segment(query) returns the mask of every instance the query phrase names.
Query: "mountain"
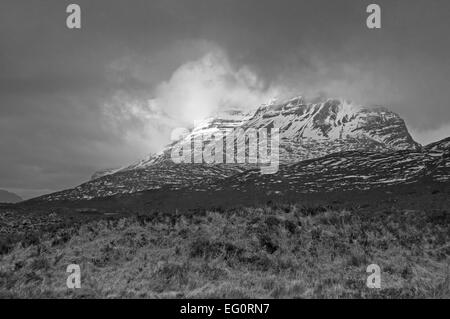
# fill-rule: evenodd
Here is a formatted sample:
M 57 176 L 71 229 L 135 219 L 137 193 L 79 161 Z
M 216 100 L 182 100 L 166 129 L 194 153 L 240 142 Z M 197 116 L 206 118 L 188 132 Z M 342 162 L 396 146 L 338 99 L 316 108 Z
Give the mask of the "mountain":
M 238 191 L 245 192 L 254 187 L 275 194 L 280 194 L 287 192 L 307 193 L 340 191 L 367 190 L 382 186 L 391 186 L 401 184 L 410 184 L 422 181 L 426 179 L 434 182 L 450 182 L 450 137 L 435 143 L 431 144 L 420 150 L 402 150 L 385 152 L 361 151 L 346 151 L 332 154 L 319 158 L 302 161 L 293 164 L 281 166 L 277 173 L 269 175 L 260 174 L 258 170 L 249 170 L 231 177 L 213 185 L 205 185 L 210 191 L 221 191 L 227 187 Z
M 199 123 L 182 141 L 190 141 L 201 134 L 212 133 L 226 129 L 243 128 L 241 129 L 279 128 L 280 136 L 280 164 L 291 165 L 287 174 L 296 175 L 293 169 L 301 169 L 307 160 L 312 160 L 329 156 L 360 157 L 364 160 L 364 153 L 369 153 L 373 156 L 389 156 L 399 151 L 410 152 L 398 154 L 421 154 L 426 151 L 412 139 L 403 120 L 396 114 L 383 107 L 368 108 L 342 100 L 330 99 L 317 103 L 306 103 L 302 97 L 297 97 L 284 102 L 261 106 L 256 111 L 249 113 L 234 110 L 223 113 Z M 242 176 L 255 168 L 255 164 L 175 164 L 170 157 L 175 141 L 159 153 L 148 157 L 124 168 L 104 171 L 94 175 L 92 180 L 73 189 L 41 197 L 40 200 L 78 200 L 112 196 L 118 194 L 129 194 L 149 190 L 156 190 L 165 187 L 175 190 L 187 187 L 200 190 L 202 185 L 218 185 Z M 269 180 L 279 174 L 265 176 Z M 213 142 L 210 140 L 205 140 L 204 145 Z
M 157 165 L 152 166 L 158 177 L 167 173 L 172 173 L 165 181 L 161 178 L 159 186 L 141 191 L 117 193 L 108 197 L 89 197 L 85 195 L 101 194 L 94 184 L 87 183 L 77 190 L 70 190 L 54 194 L 49 198 L 39 198 L 23 203 L 33 209 L 47 211 L 49 207 L 87 212 L 127 212 L 175 211 L 181 209 L 187 211 L 195 211 L 213 208 L 239 207 L 243 205 L 257 205 L 269 202 L 280 203 L 300 202 L 304 205 L 344 205 L 341 207 L 368 205 L 375 209 L 391 209 L 396 205 L 402 207 L 433 210 L 439 212 L 448 209 L 450 190 L 450 137 L 417 150 L 393 150 L 384 152 L 356 151 L 346 151 L 331 154 L 318 158 L 280 165 L 278 172 L 274 174 L 261 174 L 260 169 L 249 169 L 227 176 L 209 176 L 192 182 L 187 173 L 196 174 L 207 171 L 202 165 L 179 164 L 172 167 L 175 171 L 168 170 L 161 173 Z M 137 174 L 133 177 L 124 172 L 128 177 L 130 183 L 140 184 Z M 111 182 L 122 180 L 119 173 L 109 176 Z M 141 176 L 148 178 L 147 169 L 134 170 L 134 173 L 140 172 Z M 84 194 L 84 198 L 79 195 Z
M 21 202 L 23 199 L 19 196 L 15 194 L 4 190 L 0 190 L 0 203 L 14 203 Z
M 383 107 L 369 108 L 353 104 L 345 100 L 329 99 L 320 103 L 306 103 L 302 97 L 297 97 L 280 104 L 263 105 L 254 112 L 247 113 L 237 110 L 227 111 L 200 122 L 184 139 L 189 140 L 201 134 L 211 134 L 221 130 L 240 128 L 244 129 L 279 128 L 280 132 L 280 144 L 281 162 L 288 163 L 319 157 L 336 152 L 352 150 L 374 150 L 379 151 L 409 149 L 420 149 L 421 145 L 414 141 L 407 129 L 405 122 L 396 114 Z M 129 166 L 119 169 L 100 172 L 93 176 L 98 177 L 122 171 L 144 168 L 168 159 L 173 145 L 169 145 L 162 152 L 152 155 Z

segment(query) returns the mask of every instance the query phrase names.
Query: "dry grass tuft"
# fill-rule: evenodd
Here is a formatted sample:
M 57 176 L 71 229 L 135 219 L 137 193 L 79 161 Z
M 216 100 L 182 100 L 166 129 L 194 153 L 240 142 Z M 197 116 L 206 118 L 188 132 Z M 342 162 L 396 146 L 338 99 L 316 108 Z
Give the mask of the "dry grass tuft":
M 305 207 L 293 205 L 273 206 L 268 207 L 236 209 L 222 212 L 209 212 L 199 215 L 160 216 L 156 218 L 139 216 L 112 220 L 90 221 L 80 227 L 69 226 L 25 243 L 18 242 L 3 251 L 0 263 L 0 298 L 54 297 L 59 298 L 338 298 L 450 298 L 449 237 L 448 214 L 429 215 L 423 212 L 392 211 L 367 214 L 345 211 L 338 212 L 321 207 Z M 374 262 L 382 268 L 382 289 L 377 290 L 366 288 L 366 267 Z M 80 264 L 82 289 L 70 290 L 66 288 L 66 267 L 70 264 Z

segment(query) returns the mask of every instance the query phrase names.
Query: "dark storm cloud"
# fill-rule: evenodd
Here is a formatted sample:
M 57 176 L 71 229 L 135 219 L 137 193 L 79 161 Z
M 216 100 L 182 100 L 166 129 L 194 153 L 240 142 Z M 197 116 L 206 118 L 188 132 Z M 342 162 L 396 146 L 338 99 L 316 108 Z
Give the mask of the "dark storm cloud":
M 337 95 L 368 104 L 385 104 L 403 116 L 419 141 L 424 142 L 450 135 L 450 89 L 450 46 L 448 34 L 450 30 L 450 3 L 446 0 L 400 0 L 394 1 L 326 0 L 291 1 L 245 0 L 171 0 L 95 1 L 3 0 L 0 4 L 0 145 L 0 187 L 15 191 L 27 197 L 72 186 L 84 181 L 96 169 L 123 165 L 159 148 L 168 141 L 171 121 L 162 120 L 167 113 L 173 118 L 183 101 L 173 101 L 172 92 L 205 88 L 197 85 L 206 79 L 221 82 L 200 101 L 193 99 L 192 103 L 216 103 L 227 91 L 231 96 L 230 104 L 237 100 L 258 101 L 277 91 L 295 93 Z M 82 30 L 70 31 L 65 26 L 66 6 L 73 1 L 82 7 Z M 382 7 L 382 30 L 367 30 L 365 7 L 373 1 Z M 158 101 L 166 108 L 154 108 Z M 218 64 L 211 71 L 209 63 Z M 183 81 L 193 83 L 184 88 Z

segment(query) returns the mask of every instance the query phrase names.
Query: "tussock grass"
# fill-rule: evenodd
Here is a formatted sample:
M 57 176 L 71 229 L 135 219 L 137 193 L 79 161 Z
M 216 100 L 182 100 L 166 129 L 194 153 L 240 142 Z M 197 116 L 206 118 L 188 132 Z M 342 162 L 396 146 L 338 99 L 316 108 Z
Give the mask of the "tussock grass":
M 68 227 L 53 234 L 43 236 L 41 242 L 19 243 L 0 258 L 0 297 L 89 298 L 450 298 L 449 237 L 449 215 L 445 212 L 430 213 L 406 211 L 363 213 L 356 211 L 336 211 L 322 207 L 304 207 L 297 205 L 271 205 L 264 207 L 170 215 L 158 214 L 88 222 L 80 227 Z M 366 287 L 366 267 L 374 262 L 382 269 L 382 289 L 370 289 Z M 80 264 L 82 289 L 69 290 L 66 286 L 68 264 Z

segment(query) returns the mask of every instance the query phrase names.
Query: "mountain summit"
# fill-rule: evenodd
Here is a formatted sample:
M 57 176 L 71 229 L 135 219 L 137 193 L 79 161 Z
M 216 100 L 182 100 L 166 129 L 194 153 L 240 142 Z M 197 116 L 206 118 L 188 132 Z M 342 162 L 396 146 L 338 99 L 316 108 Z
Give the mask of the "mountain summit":
M 329 99 L 320 103 L 306 103 L 302 97 L 297 97 L 283 103 L 264 106 L 260 107 L 252 118 L 245 124 L 244 128 L 276 127 L 280 129 L 282 162 L 291 163 L 302 160 L 315 158 L 338 152 L 353 150 L 384 151 L 405 149 L 414 150 L 420 149 L 421 145 L 414 141 L 408 131 L 404 120 L 398 115 L 383 107 L 370 108 L 357 105 L 343 100 Z
M 359 139 L 365 143 L 371 142 L 387 149 L 416 149 L 421 146 L 413 140 L 409 133 L 403 120 L 396 114 L 383 107 L 369 108 L 353 104 L 344 100 L 329 99 L 321 103 L 313 104 L 306 104 L 303 98 L 299 97 L 281 104 L 265 106 L 259 108 L 252 119 L 248 121 L 247 126 L 258 127 L 271 126 L 280 128 L 284 139 L 293 141 L 312 140 L 318 141 L 331 140 Z

